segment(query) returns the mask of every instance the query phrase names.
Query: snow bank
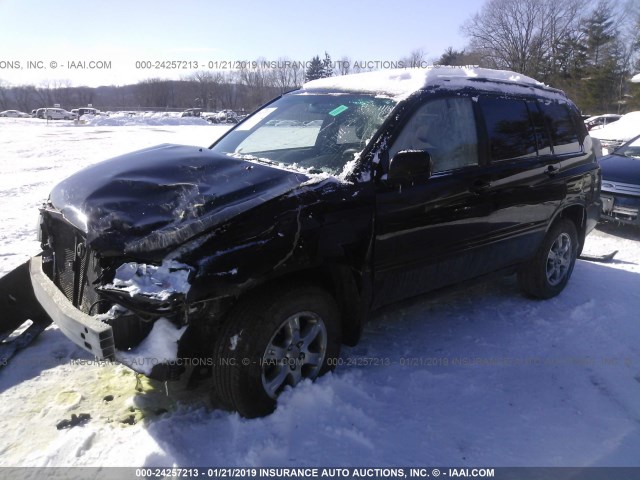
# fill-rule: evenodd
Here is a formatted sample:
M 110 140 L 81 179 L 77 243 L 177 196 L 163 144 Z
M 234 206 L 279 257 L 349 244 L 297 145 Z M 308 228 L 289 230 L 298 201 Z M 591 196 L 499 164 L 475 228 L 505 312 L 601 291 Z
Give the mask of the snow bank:
M 180 117 L 181 113 L 167 112 L 144 113 L 130 112 L 120 112 L 105 116 L 101 116 L 85 115 L 80 118 L 80 123 L 89 126 L 123 126 L 146 125 L 160 126 L 165 125 L 209 125 L 204 118 L 196 117 Z
M 161 318 L 156 320 L 150 333 L 138 346 L 128 351 L 116 350 L 116 359 L 120 362 L 136 370 L 149 375 L 153 367 L 164 362 L 169 362 L 177 360 L 178 341 L 186 329 L 186 326 L 178 329 L 175 325 L 165 318 Z

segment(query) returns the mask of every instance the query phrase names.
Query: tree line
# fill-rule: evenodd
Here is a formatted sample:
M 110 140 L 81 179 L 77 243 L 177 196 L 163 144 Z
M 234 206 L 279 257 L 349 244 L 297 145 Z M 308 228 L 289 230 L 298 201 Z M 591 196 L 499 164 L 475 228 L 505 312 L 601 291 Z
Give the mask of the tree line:
M 449 48 L 437 58 L 428 58 L 423 50 L 415 50 L 397 61 L 362 65 L 346 56 L 334 62 L 328 52 L 314 56 L 309 62 L 296 62 L 284 57 L 273 63 L 260 58 L 253 63 L 260 66 L 273 64 L 271 68 L 253 68 L 249 65 L 237 71 L 198 71 L 180 80 L 150 78 L 132 85 L 95 87 L 73 87 L 69 81 L 45 82 L 38 85 L 9 86 L 0 82 L 0 110 L 16 109 L 28 112 L 35 108 L 59 104 L 67 109 L 91 104 L 103 110 L 176 110 L 195 107 L 208 111 L 227 109 L 250 112 L 276 95 L 299 87 L 306 81 L 334 75 L 342 75 L 379 68 L 423 66 L 427 63 L 442 65 L 477 65 L 482 67 L 512 70 L 535 78 L 549 85 L 566 91 L 584 113 L 621 113 L 640 109 L 640 84 L 629 83 L 631 76 L 640 71 L 640 0 L 617 1 L 611 0 L 487 0 L 479 12 L 474 14 L 460 26 L 469 43 L 461 50 Z
M 439 62 L 454 64 L 476 63 L 486 67 L 514 70 L 566 91 L 582 110 L 589 113 L 624 112 L 640 109 L 640 85 L 630 83 L 630 78 L 640 71 L 640 1 L 588 0 L 488 0 L 480 11 L 467 20 L 461 28 L 470 42 L 463 51 L 447 50 Z

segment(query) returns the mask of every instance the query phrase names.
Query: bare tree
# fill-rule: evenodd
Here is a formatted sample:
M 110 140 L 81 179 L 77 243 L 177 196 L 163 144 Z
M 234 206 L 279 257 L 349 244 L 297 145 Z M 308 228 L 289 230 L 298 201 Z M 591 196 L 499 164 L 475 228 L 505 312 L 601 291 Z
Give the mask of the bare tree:
M 484 63 L 491 67 L 512 70 L 529 75 L 545 77 L 553 72 L 553 64 L 551 60 L 555 58 L 557 49 L 564 39 L 577 30 L 581 17 L 580 15 L 588 0 L 489 0 L 480 11 L 463 24 L 462 30 L 469 39 L 471 49 L 481 55 Z
M 351 73 L 351 67 L 352 63 L 350 58 L 345 56 L 343 56 L 338 62 L 338 75 L 346 75 L 350 73 Z
M 51 84 L 49 80 L 45 80 L 40 83 L 39 87 L 36 88 L 36 92 L 38 99 L 40 107 L 51 107 L 54 103 Z
M 0 79 L 0 110 L 5 110 L 9 108 L 8 106 L 9 102 L 8 93 L 8 85 L 4 81 Z
M 425 52 L 421 49 L 416 49 L 411 52 L 409 56 L 402 59 L 403 63 L 404 63 L 405 67 L 412 67 L 410 68 L 419 67 L 423 67 L 426 62 L 426 56 Z
M 240 84 L 246 86 L 247 97 L 245 102 L 251 110 L 263 104 L 273 97 L 273 87 L 276 86 L 273 82 L 274 78 L 267 69 L 259 68 L 252 68 L 246 66 L 238 71 L 238 75 L 240 80 Z M 263 57 L 256 60 L 257 65 L 263 65 L 266 61 Z
M 224 73 L 224 82 L 221 86 L 220 90 L 221 106 L 223 108 L 236 110 L 239 106 L 238 77 L 237 73 L 233 72 Z
M 151 78 L 138 83 L 136 89 L 136 96 L 139 104 L 144 107 L 163 108 L 171 107 L 175 104 L 174 100 L 175 96 L 175 90 L 172 82 L 158 78 Z
M 189 77 L 189 80 L 197 84 L 197 96 L 200 100 L 202 108 L 206 110 L 216 110 L 219 102 L 219 89 L 224 77 L 221 72 L 199 71 Z
M 287 57 L 279 57 L 274 67 L 270 70 L 268 74 L 270 78 L 269 84 L 277 89 L 282 93 L 293 89 L 301 85 L 299 72 L 300 68 L 298 63 L 291 60 Z
M 16 87 L 13 90 L 14 95 L 16 104 L 19 110 L 27 112 L 31 111 L 31 106 L 35 103 L 38 96 L 37 91 L 35 87 L 31 85 L 24 86 Z
M 72 101 L 72 82 L 68 79 L 61 80 L 57 80 L 53 81 L 52 86 L 51 92 L 53 100 L 56 104 L 60 104 L 63 108 L 73 108 L 70 105 Z
M 74 89 L 75 93 L 76 102 L 78 106 L 86 106 L 93 103 L 94 96 L 95 92 L 95 89 L 87 87 L 77 87 Z

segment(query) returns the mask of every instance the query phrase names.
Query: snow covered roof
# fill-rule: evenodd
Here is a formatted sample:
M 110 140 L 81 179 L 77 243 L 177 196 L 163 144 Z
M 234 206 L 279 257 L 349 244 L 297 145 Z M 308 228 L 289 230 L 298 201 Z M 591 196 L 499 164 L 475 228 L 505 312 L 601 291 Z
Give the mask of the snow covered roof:
M 631 82 L 636 83 L 640 83 L 640 73 L 638 74 L 636 74 L 633 78 L 632 76 Z
M 433 67 L 384 70 L 319 79 L 308 82 L 303 85 L 304 90 L 333 90 L 357 93 L 381 93 L 390 95 L 394 97 L 405 97 L 422 88 L 447 81 L 454 85 L 459 84 L 468 85 L 467 80 L 494 80 L 522 86 L 534 86 L 541 87 L 545 85 L 534 79 L 515 72 L 503 70 L 495 70 L 473 67 L 431 66 Z

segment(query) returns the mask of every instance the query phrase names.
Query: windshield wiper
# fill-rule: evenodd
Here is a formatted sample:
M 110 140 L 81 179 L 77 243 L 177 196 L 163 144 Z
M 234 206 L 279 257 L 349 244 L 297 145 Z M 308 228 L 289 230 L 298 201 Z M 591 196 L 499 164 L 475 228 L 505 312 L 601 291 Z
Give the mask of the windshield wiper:
M 236 152 L 229 155 L 243 160 L 244 160 L 271 165 L 275 165 L 279 166 L 279 163 L 271 160 L 255 156 L 256 155 L 246 154 Z

